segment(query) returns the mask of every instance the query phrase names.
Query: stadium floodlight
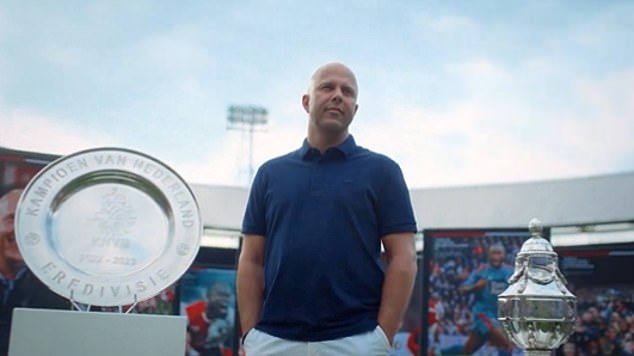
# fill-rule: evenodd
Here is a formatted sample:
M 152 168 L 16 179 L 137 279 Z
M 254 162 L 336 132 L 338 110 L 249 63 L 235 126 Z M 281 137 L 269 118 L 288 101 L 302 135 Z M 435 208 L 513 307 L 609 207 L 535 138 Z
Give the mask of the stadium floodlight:
M 254 175 L 253 158 L 253 134 L 256 130 L 256 126 L 265 126 L 268 122 L 268 112 L 266 108 L 252 105 L 231 105 L 228 109 L 227 122 L 228 120 L 228 129 L 233 130 L 237 130 L 248 133 L 249 154 L 248 161 L 248 183 L 250 184 Z

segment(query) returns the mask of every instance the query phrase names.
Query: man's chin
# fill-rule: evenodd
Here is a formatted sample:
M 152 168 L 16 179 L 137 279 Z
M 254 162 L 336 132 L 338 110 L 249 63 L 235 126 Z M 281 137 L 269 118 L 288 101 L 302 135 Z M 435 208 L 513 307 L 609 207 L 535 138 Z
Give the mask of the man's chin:
M 24 260 L 20 254 L 12 253 L 5 253 L 5 257 L 8 262 L 15 266 L 21 266 L 25 264 Z
M 342 122 L 337 120 L 328 120 L 319 125 L 320 129 L 325 133 L 332 135 L 339 135 L 347 132 L 347 128 L 349 127 Z

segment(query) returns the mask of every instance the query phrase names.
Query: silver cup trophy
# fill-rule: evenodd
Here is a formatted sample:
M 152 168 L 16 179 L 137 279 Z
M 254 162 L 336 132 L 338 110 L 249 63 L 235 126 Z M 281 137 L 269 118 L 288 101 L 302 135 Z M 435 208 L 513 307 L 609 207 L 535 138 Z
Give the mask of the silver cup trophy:
M 576 317 L 576 298 L 566 287 L 567 281 L 558 268 L 558 257 L 549 242 L 542 237 L 543 228 L 538 219 L 532 219 L 529 224 L 531 236 L 523 245 L 515 260 L 515 270 L 509 281 L 509 287 L 498 296 L 498 318 L 502 325 L 504 331 L 511 340 L 520 347 L 525 349 L 526 355 L 533 356 L 550 355 L 552 351 L 564 342 L 572 332 Z

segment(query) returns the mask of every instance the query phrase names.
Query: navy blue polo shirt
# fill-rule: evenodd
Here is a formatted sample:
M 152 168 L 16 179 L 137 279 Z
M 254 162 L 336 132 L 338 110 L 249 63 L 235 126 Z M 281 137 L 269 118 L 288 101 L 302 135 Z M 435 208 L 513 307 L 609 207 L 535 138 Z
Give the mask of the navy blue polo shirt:
M 323 155 L 305 141 L 300 149 L 269 161 L 260 167 L 252 185 L 242 226 L 242 233 L 263 235 L 265 239 L 264 301 L 257 329 L 281 338 L 300 341 L 320 341 L 346 337 L 372 330 L 376 327 L 385 267 L 379 259 L 381 237 L 390 233 L 415 232 L 416 227 L 408 190 L 399 166 L 389 158 L 356 145 L 353 137 L 349 136 L 343 143 L 326 151 Z

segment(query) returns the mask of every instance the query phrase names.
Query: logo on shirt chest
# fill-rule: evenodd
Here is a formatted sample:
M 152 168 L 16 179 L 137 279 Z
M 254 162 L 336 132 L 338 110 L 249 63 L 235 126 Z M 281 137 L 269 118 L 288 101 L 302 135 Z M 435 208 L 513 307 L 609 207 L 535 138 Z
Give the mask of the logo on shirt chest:
M 508 287 L 508 283 L 504 281 L 491 281 L 490 284 L 491 293 L 497 295 L 501 293 Z

